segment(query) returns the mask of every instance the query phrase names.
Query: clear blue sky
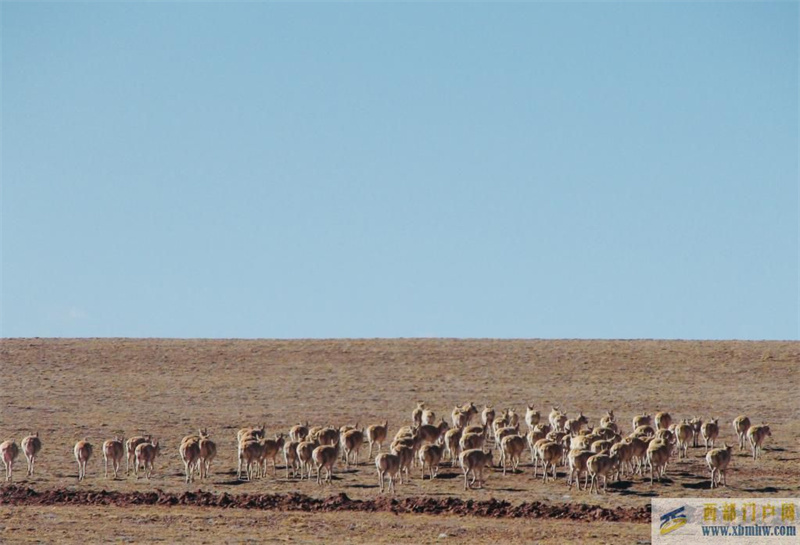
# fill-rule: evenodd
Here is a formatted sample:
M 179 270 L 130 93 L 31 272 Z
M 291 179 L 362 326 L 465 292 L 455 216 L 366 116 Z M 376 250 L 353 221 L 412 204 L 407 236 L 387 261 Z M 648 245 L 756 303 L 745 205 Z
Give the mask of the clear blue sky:
M 321 3 L 119 3 L 2 3 L 2 336 L 309 337 L 450 337 L 798 339 L 798 3 Z

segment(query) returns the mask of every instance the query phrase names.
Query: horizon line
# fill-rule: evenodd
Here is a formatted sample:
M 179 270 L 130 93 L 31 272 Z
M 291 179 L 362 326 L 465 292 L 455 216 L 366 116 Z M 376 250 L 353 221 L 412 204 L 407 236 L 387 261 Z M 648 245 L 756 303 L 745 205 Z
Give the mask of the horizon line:
M 663 342 L 778 342 L 783 343 L 800 342 L 798 339 L 764 339 L 742 338 L 691 338 L 643 337 L 639 338 L 567 337 L 441 337 L 413 336 L 405 337 L 401 336 L 393 337 L 169 337 L 147 336 L 138 337 L 128 336 L 104 336 L 82 337 L 56 336 L 26 336 L 8 337 L 0 336 L 0 342 L 15 340 L 126 340 L 203 341 L 411 341 L 416 340 L 443 341 L 572 341 L 599 342 L 603 341 L 632 342 L 658 341 Z

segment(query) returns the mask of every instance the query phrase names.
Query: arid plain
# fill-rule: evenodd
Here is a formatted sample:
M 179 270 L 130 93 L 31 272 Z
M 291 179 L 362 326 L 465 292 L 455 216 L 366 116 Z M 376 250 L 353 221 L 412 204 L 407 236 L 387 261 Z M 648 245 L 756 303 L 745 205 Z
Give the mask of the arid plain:
M 77 491 L 150 492 L 177 496 L 197 489 L 220 495 L 301 494 L 320 499 L 344 493 L 351 500 L 375 500 L 379 495 L 375 468 L 362 449 L 359 467 L 347 471 L 339 464 L 331 486 L 287 478 L 280 463 L 277 476 L 246 482 L 236 480 L 236 431 L 241 427 L 266 423 L 268 433 L 285 432 L 294 424 L 307 421 L 314 425 L 373 424 L 389 420 L 389 435 L 410 422 L 412 410 L 420 400 L 446 419 L 454 405 L 471 402 L 521 410 L 532 404 L 545 416 L 555 404 L 572 416 L 582 411 L 593 425 L 611 408 L 626 433 L 635 414 L 667 410 L 675 417 L 720 418 L 720 442 L 735 443 L 731 421 L 741 413 L 772 427 L 762 459 L 753 462 L 748 451 L 736 451 L 726 487 L 711 491 L 702 447 L 691 449 L 687 460 L 672 459 L 665 482 L 652 485 L 638 476 L 611 485 L 604 496 L 567 488 L 562 467 L 556 483 L 533 478 L 529 455 L 524 455 L 521 473 L 504 476 L 496 470 L 489 474 L 485 489 L 464 491 L 459 469 L 444 465 L 437 480 L 422 479 L 417 469 L 411 482 L 397 487 L 397 501 L 468 499 L 566 506 L 566 512 L 597 506 L 629 513 L 647 507 L 652 497 L 800 496 L 800 342 L 686 341 L 479 340 L 434 339 L 346 340 L 3 339 L 0 348 L 0 440 L 16 439 L 38 430 L 44 444 L 34 478 L 25 477 L 25 458 L 20 454 L 12 485 L 4 485 L 0 502 L 0 542 L 191 541 L 198 543 L 262 541 L 395 543 L 448 542 L 648 542 L 649 523 L 591 515 L 568 518 L 461 515 L 457 511 L 419 514 L 391 508 L 372 512 L 355 510 L 307 512 L 300 510 L 130 504 L 86 501 L 81 503 L 18 501 L 22 490 L 68 495 Z M 145 433 L 158 437 L 163 447 L 152 479 L 103 479 L 100 447 L 104 439 Z M 178 450 L 181 437 L 206 427 L 220 449 L 209 480 L 185 485 Z M 79 484 L 71 447 L 85 437 L 96 446 L 86 480 Z

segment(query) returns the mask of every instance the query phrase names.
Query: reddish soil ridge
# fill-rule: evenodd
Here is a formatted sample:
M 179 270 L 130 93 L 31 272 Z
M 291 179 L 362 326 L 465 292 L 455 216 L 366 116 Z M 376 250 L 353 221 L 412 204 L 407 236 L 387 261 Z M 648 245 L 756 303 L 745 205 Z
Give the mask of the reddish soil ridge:
M 513 505 L 507 501 L 493 499 L 482 501 L 452 497 L 437 499 L 426 497 L 408 497 L 400 499 L 387 497 L 365 500 L 355 500 L 342 493 L 325 498 L 314 498 L 300 493 L 280 494 L 216 494 L 200 490 L 175 494 L 158 490 L 147 492 L 120 492 L 101 490 L 76 490 L 63 488 L 38 491 L 32 488 L 13 485 L 0 489 L 0 505 L 109 505 L 124 506 L 149 505 L 211 507 L 314 512 L 350 511 L 431 514 L 467 515 L 498 518 L 546 518 L 591 521 L 650 522 L 650 505 L 635 508 L 627 507 L 607 508 L 583 504 L 551 504 L 535 501 Z

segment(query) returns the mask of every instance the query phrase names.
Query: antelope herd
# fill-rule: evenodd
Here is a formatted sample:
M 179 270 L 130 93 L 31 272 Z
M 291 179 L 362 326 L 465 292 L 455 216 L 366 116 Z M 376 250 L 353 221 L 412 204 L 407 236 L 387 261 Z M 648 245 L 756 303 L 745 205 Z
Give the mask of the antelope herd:
M 277 476 L 277 457 L 282 454 L 287 478 L 311 479 L 314 475 L 318 484 L 330 483 L 336 462 L 358 466 L 361 449 L 368 443 L 368 460 L 374 460 L 381 493 L 387 486 L 394 493 L 396 484 L 411 479 L 412 466 L 420 467 L 423 476 L 436 480 L 441 464 L 458 465 L 463 473 L 465 490 L 485 485 L 484 472 L 494 467 L 496 455 L 503 474 L 518 472 L 521 458 L 528 449 L 535 479 L 541 466 L 543 482 L 558 479 L 558 466 L 567 467 L 566 482 L 570 488 L 575 484 L 592 492 L 606 492 L 608 478 L 649 474 L 650 485 L 663 479 L 675 451 L 679 459 L 687 458 L 690 446 L 697 448 L 702 437 L 706 462 L 711 475 L 711 488 L 726 484 L 726 472 L 732 457 L 732 445 L 715 446 L 720 433 L 719 418 L 703 421 L 699 418 L 676 420 L 667 412 L 636 415 L 632 421 L 632 432 L 626 435 L 610 409 L 593 427 L 582 411 L 572 418 L 555 406 L 545 422 L 533 406 L 527 406 L 524 417 L 527 432 L 522 432 L 519 413 L 509 408 L 498 413 L 489 405 L 480 410 L 472 403 L 454 407 L 447 422 L 442 416 L 437 423 L 436 413 L 420 401 L 412 412 L 410 423 L 398 429 L 386 452 L 382 452 L 388 436 L 389 421 L 366 426 L 312 427 L 308 422 L 292 426 L 286 435 L 278 433 L 268 438 L 265 425 L 240 429 L 237 434 L 237 479 L 251 480 L 265 477 L 271 464 L 273 476 Z M 161 450 L 158 440 L 148 435 L 125 438 L 119 436 L 105 441 L 102 446 L 106 479 L 110 467 L 116 480 L 123 457 L 126 461 L 125 473 L 150 478 Z M 205 428 L 184 437 L 178 449 L 187 483 L 208 478 L 218 449 Z M 11 481 L 14 463 L 21 449 L 28 461 L 27 475 L 32 476 L 42 444 L 38 432 L 23 438 L 20 449 L 12 439 L 0 444 L 0 452 L 6 471 L 6 481 Z M 772 434 L 768 425 L 752 425 L 748 416 L 739 416 L 731 422 L 741 451 L 749 441 L 753 460 L 759 460 L 765 439 Z M 93 445 L 85 438 L 74 445 L 79 481 L 86 477 L 87 464 L 93 455 Z

